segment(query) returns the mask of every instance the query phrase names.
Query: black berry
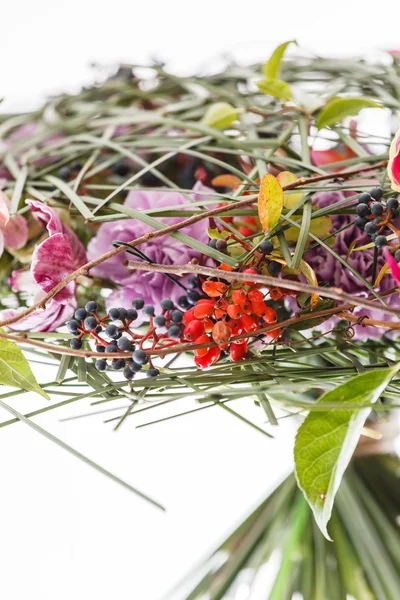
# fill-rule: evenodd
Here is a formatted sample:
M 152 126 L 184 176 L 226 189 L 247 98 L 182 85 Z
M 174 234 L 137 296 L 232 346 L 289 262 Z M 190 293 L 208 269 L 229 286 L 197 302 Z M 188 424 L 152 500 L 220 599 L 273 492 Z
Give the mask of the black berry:
M 127 351 L 131 349 L 131 341 L 126 337 L 122 337 L 118 340 L 117 344 L 119 349 L 123 351 Z
M 108 352 L 118 352 L 118 346 L 114 343 L 110 343 L 105 347 L 105 351 Z
M 89 313 L 91 313 L 97 310 L 98 308 L 98 304 L 94 301 L 89 301 L 85 306 L 86 311 Z
M 276 261 L 271 261 L 268 265 L 268 271 L 270 275 L 275 276 L 279 274 L 282 268 L 282 265 Z
M 269 240 L 265 240 L 260 243 L 259 248 L 258 248 L 261 253 L 266 254 L 271 254 L 271 253 L 273 250 L 273 245 Z
M 187 297 L 189 304 L 194 305 L 201 297 L 200 293 L 196 290 L 189 290 L 188 294 L 187 292 Z
M 134 372 L 128 367 L 130 366 L 125 366 L 123 372 L 124 377 L 128 380 L 131 380 L 134 376 Z
M 135 362 L 140 365 L 145 365 L 148 361 L 148 357 L 146 353 L 142 350 L 138 349 L 133 352 L 132 357 L 134 361 Z
M 168 336 L 171 338 L 180 338 L 181 328 L 179 325 L 174 325 L 176 324 L 172 325 L 168 328 Z
M 66 166 L 64 166 L 60 168 L 58 172 L 59 178 L 63 180 L 64 181 L 68 181 L 70 177 L 70 169 Z
M 361 193 L 358 197 L 358 203 L 363 203 L 367 204 L 371 201 L 371 197 L 369 193 Z
M 359 229 L 364 230 L 365 224 L 366 226 L 367 220 L 364 218 L 359 216 L 355 219 L 354 223 Z
M 371 212 L 373 215 L 380 216 L 383 212 L 383 206 L 379 202 L 375 202 L 371 204 Z M 363 205 L 358 205 L 361 206 Z
M 399 203 L 397 199 L 395 198 L 390 198 L 387 202 L 386 204 L 388 209 L 394 211 L 392 210 L 397 210 L 399 206 Z
M 146 371 L 146 376 L 149 377 L 155 377 L 159 375 L 160 374 L 159 370 L 155 368 L 151 368 Z
M 78 321 L 81 320 L 85 319 L 87 316 L 87 312 L 85 308 L 79 308 L 77 309 L 76 310 L 74 316 Z
M 149 316 L 147 317 L 154 316 L 155 310 L 153 305 L 145 305 L 143 309 L 143 311 L 144 315 Z
M 70 340 L 70 345 L 72 349 L 77 350 L 81 349 L 82 345 L 82 341 L 79 339 L 75 338 Z
M 168 298 L 164 298 L 161 302 L 161 308 L 164 310 L 172 310 L 174 306 L 174 304 L 172 300 Z
M 164 327 L 166 323 L 166 318 L 162 315 L 157 315 L 154 319 L 154 325 L 157 327 Z
M 383 248 L 387 243 L 386 237 L 383 235 L 378 235 L 374 240 L 375 246 L 378 248 Z
M 84 322 L 84 326 L 86 330 L 90 330 L 91 331 L 95 329 L 96 329 L 98 323 L 96 318 L 93 316 L 89 316 L 85 318 Z
M 125 367 L 125 360 L 121 358 L 115 358 L 117 359 L 113 359 L 111 365 L 114 370 L 119 370 Z
M 370 194 L 374 200 L 379 200 L 382 198 L 383 194 L 383 190 L 379 187 L 374 187 L 370 192 Z
M 193 276 L 193 275 L 189 277 L 188 280 L 187 285 L 188 283 L 188 287 L 192 288 L 196 288 L 199 284 L 199 282 L 197 276 Z
M 139 310 L 143 308 L 144 304 L 144 300 L 141 298 L 136 298 L 132 301 L 132 305 L 134 309 Z
M 133 321 L 137 319 L 138 315 L 137 311 L 134 309 L 128 309 L 127 312 L 127 319 L 129 322 Z
M 217 241 L 216 239 L 210 239 L 208 243 L 208 246 L 214 249 L 216 249 Z
M 182 321 L 183 315 L 183 314 L 180 310 L 176 309 L 171 314 L 171 318 L 174 323 L 179 323 Z
M 186 310 L 191 306 L 186 295 L 185 296 L 181 296 L 178 300 L 178 305 L 182 308 Z
M 106 327 L 105 332 L 108 337 L 115 338 L 118 336 L 119 331 L 117 326 L 113 324 L 110 324 Z
M 67 326 L 69 332 L 73 334 L 77 334 L 78 332 L 78 328 L 80 327 L 80 323 L 78 321 L 74 320 L 71 320 L 66 323 L 66 327 Z
M 105 371 L 107 367 L 107 361 L 104 359 L 98 359 L 95 364 L 97 370 L 101 371 Z
M 99 345 L 97 346 L 96 347 L 96 352 L 105 352 L 105 346 Z
M 120 310 L 117 308 L 111 308 L 108 313 L 108 316 L 113 320 L 118 320 L 120 317 Z
M 360 204 L 359 203 L 356 209 L 357 214 L 362 217 L 365 217 L 370 214 L 370 210 L 368 205 L 363 203 Z
M 226 240 L 222 239 L 218 239 L 215 246 L 217 250 L 222 251 L 220 252 L 225 252 L 227 248 L 227 244 Z
M 370 236 L 371 236 L 377 232 L 377 228 L 376 224 L 371 222 L 367 222 L 364 229 L 366 234 Z

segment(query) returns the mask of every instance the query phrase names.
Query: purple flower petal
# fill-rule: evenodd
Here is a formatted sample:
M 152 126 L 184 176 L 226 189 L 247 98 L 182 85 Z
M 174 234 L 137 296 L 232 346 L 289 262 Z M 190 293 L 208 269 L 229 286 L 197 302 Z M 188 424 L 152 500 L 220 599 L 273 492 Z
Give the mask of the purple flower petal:
M 52 331 L 65 324 L 67 320 L 71 319 L 74 313 L 76 306 L 76 300 L 73 296 L 68 304 L 62 304 L 53 299 L 47 305 L 46 309 L 42 310 L 37 310 L 26 317 L 15 323 L 7 326 L 14 331 Z M 6 309 L 0 312 L 0 319 L 3 320 L 16 316 L 22 309 Z
M 19 249 L 25 246 L 25 245 L 28 240 L 28 226 L 26 221 L 24 217 L 20 215 L 14 216 L 16 217 L 11 217 L 5 226 L 3 230 L 4 240 L 4 245 L 11 249 Z
M 44 292 L 48 292 L 68 275 L 75 270 L 75 264 L 72 255 L 71 247 L 67 236 L 61 233 L 57 233 L 43 241 L 35 250 L 32 257 L 31 269 L 34 280 Z M 67 302 L 74 296 L 76 286 L 75 282 L 71 282 L 53 298 L 58 302 Z

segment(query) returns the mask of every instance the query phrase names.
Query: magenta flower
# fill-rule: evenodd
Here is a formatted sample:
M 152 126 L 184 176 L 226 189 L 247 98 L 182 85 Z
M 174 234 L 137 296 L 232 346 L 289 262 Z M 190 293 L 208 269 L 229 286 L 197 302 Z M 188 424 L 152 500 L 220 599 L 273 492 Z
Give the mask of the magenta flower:
M 84 247 L 71 229 L 64 225 L 57 213 L 50 207 L 38 201 L 28 200 L 33 215 L 48 231 L 49 237 L 37 246 L 33 254 L 30 271 L 21 269 L 13 272 L 10 281 L 12 289 L 17 292 L 24 292 L 30 294 L 35 303 L 68 275 L 86 262 L 86 253 Z M 76 282 L 72 281 L 48 302 L 45 310 L 38 310 L 8 327 L 15 330 L 50 331 L 62 325 L 71 318 L 76 307 Z M 20 311 L 12 309 L 2 310 L 0 317 L 5 319 L 15 316 Z
M 119 289 L 112 292 L 107 301 L 107 307 L 119 306 L 128 308 L 132 306 L 132 300 L 137 297 L 142 297 L 146 303 L 154 305 L 158 312 L 161 308 L 160 303 L 162 299 L 168 297 L 176 301 L 185 293 L 181 287 L 167 278 L 165 274 L 139 271 L 130 271 L 123 263 L 128 255 L 120 254 L 95 267 L 91 273 L 120 285 Z M 131 241 L 153 229 L 135 218 L 122 221 L 105 223 L 99 229 L 96 236 L 91 240 L 88 246 L 88 256 L 90 260 L 106 252 L 112 248 L 112 241 Z M 125 206 L 138 210 L 149 209 L 158 209 L 186 204 L 192 200 L 206 199 L 207 195 L 197 193 L 200 191 L 213 192 L 200 184 L 196 184 L 189 199 L 174 191 L 131 191 L 126 198 Z M 200 254 L 183 243 L 169 236 L 160 237 L 141 244 L 139 248 L 151 261 L 165 265 L 184 265 L 195 257 L 200 259 Z M 182 229 L 182 232 L 204 243 L 208 241 L 207 228 L 203 221 Z M 181 221 L 181 218 L 162 218 L 163 222 L 169 225 Z M 184 285 L 188 277 L 183 277 L 178 280 Z
M 10 201 L 4 193 L 0 191 L 0 256 L 2 255 L 5 247 L 11 249 L 20 249 L 26 244 L 28 237 L 28 229 L 26 219 L 20 215 L 14 217 L 10 217 Z
M 389 152 L 388 173 L 391 183 L 392 189 L 400 193 L 400 128 L 392 141 Z

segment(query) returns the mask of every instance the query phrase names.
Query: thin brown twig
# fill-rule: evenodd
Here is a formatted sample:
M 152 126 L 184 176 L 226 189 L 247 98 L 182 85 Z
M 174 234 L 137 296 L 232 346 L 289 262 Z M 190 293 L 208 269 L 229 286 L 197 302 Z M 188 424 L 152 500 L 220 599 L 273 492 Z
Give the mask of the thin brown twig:
M 32 313 L 36 310 L 45 308 L 48 301 L 53 298 L 72 281 L 83 275 L 88 275 L 89 271 L 93 268 L 109 259 L 126 251 L 126 246 L 119 246 L 88 262 L 71 273 L 51 289 L 40 301 L 10 317 L 0 322 L 0 328 L 19 321 Z M 247 205 L 252 203 L 257 199 L 257 195 L 251 195 L 242 200 L 232 203 L 227 206 L 220 206 L 200 214 L 192 216 L 180 222 L 156 231 L 149 232 L 129 242 L 130 246 L 134 247 L 150 240 L 165 236 L 200 221 Z M 331 173 L 324 175 L 306 178 L 301 178 L 282 187 L 284 191 L 312 183 L 318 182 L 330 179 L 346 179 L 362 172 L 379 169 L 386 165 L 388 161 L 380 161 L 372 165 L 360 167 L 349 171 L 337 173 Z

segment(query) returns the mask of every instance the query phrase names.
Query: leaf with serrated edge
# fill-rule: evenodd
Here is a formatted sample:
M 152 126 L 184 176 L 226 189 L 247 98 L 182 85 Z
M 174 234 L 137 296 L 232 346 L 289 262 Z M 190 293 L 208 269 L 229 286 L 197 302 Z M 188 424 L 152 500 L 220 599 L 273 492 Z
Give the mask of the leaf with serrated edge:
M 262 178 L 258 200 L 258 213 L 262 228 L 264 232 L 272 230 L 277 224 L 282 212 L 284 197 L 283 189 L 275 177 L 270 174 L 266 174 Z
M 331 539 L 327 530 L 327 524 L 331 516 L 335 496 L 343 476 L 358 442 L 362 428 L 371 410 L 370 405 L 376 402 L 400 367 L 400 363 L 393 368 L 371 371 L 357 376 L 327 392 L 319 399 L 318 405 L 336 402 L 360 405 L 360 411 L 338 410 L 340 409 L 310 412 L 297 432 L 294 449 L 295 471 L 299 487 L 303 492 L 314 514 L 315 519 L 323 535 L 329 540 Z
M 4 339 L 0 339 L 0 384 L 38 393 L 48 400 L 50 399 L 46 392 L 40 387 L 35 378 L 27 361 L 19 347 L 13 342 Z
M 342 121 L 349 116 L 357 115 L 361 109 L 370 107 L 382 108 L 382 105 L 374 101 L 367 98 L 336 98 L 327 103 L 321 111 L 317 119 L 316 124 L 318 129 L 321 129 Z

